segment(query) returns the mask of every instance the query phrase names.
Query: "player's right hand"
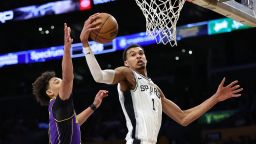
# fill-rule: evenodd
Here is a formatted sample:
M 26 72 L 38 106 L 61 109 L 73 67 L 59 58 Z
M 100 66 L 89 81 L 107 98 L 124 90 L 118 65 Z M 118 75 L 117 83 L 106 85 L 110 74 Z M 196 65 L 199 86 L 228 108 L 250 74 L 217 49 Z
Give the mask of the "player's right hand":
M 84 47 L 88 47 L 89 46 L 88 43 L 89 36 L 91 31 L 99 29 L 101 27 L 97 27 L 101 24 L 101 21 L 94 21 L 99 18 L 99 14 L 101 13 L 96 13 L 92 15 L 84 22 L 84 25 L 81 33 L 80 34 L 80 39 Z

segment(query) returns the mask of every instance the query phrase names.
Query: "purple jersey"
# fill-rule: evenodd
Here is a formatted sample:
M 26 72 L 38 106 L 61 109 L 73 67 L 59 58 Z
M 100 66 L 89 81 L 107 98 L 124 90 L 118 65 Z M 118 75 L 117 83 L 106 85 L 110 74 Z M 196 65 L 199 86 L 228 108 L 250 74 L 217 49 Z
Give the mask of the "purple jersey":
M 80 127 L 76 120 L 76 115 L 74 109 L 72 98 L 69 99 L 64 101 L 59 98 L 59 96 L 57 96 L 57 98 L 51 100 L 48 107 L 49 115 L 49 135 L 50 143 L 53 144 L 80 144 L 81 142 Z

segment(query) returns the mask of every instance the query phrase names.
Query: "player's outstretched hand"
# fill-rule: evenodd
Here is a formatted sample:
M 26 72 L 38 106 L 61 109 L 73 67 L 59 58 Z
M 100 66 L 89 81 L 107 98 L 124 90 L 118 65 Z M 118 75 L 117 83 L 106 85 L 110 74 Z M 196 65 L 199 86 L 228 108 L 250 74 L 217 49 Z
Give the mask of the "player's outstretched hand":
M 243 89 L 242 87 L 241 89 L 239 84 L 238 86 L 238 81 L 236 80 L 232 82 L 226 86 L 224 86 L 225 80 L 225 78 L 223 78 L 223 79 L 219 85 L 217 90 L 215 94 L 215 95 L 217 102 L 225 101 L 226 100 L 233 97 L 237 97 L 241 96 L 241 93 L 240 93 Z

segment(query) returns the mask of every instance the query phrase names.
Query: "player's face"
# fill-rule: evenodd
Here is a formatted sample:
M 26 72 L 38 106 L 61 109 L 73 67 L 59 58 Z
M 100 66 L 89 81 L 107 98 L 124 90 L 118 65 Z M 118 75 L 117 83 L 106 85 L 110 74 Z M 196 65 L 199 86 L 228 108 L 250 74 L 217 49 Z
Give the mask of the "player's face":
M 135 48 L 130 48 L 127 52 L 126 54 L 127 58 L 126 62 L 125 60 L 125 65 L 131 68 L 136 70 L 137 69 L 142 69 L 146 68 L 147 61 L 146 57 L 142 48 L 138 47 L 133 47 Z
M 54 77 L 50 79 L 49 82 L 49 87 L 47 91 L 46 91 L 50 98 L 51 96 L 51 98 L 57 96 L 59 94 L 59 90 L 62 82 L 62 79 L 55 77 Z

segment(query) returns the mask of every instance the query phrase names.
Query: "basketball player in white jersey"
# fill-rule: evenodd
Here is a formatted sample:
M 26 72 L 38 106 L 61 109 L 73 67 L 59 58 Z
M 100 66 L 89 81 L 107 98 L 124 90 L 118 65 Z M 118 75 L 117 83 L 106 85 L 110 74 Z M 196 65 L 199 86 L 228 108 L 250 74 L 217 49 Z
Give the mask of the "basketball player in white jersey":
M 98 18 L 97 14 L 90 17 L 85 21 L 83 29 L 80 35 L 80 38 L 83 45 L 83 49 L 88 66 L 95 81 L 99 83 L 112 84 L 117 84 L 120 102 L 126 119 L 126 123 L 128 130 L 126 137 L 126 144 L 157 144 L 157 137 L 161 126 L 162 116 L 162 111 L 175 121 L 183 126 L 186 126 L 201 116 L 219 102 L 223 101 L 232 97 L 238 97 L 242 95 L 240 93 L 243 89 L 236 83 L 239 81 L 234 81 L 224 87 L 225 77 L 221 82 L 215 94 L 197 106 L 194 107 L 187 110 L 182 110 L 174 103 L 166 98 L 161 89 L 148 78 L 146 66 L 147 64 L 147 60 L 143 49 L 138 45 L 132 45 L 125 49 L 123 54 L 124 62 L 124 66 L 119 67 L 114 70 L 109 69 L 107 70 L 102 70 L 99 65 L 93 53 L 88 44 L 88 39 L 91 29 L 98 26 L 93 21 Z

